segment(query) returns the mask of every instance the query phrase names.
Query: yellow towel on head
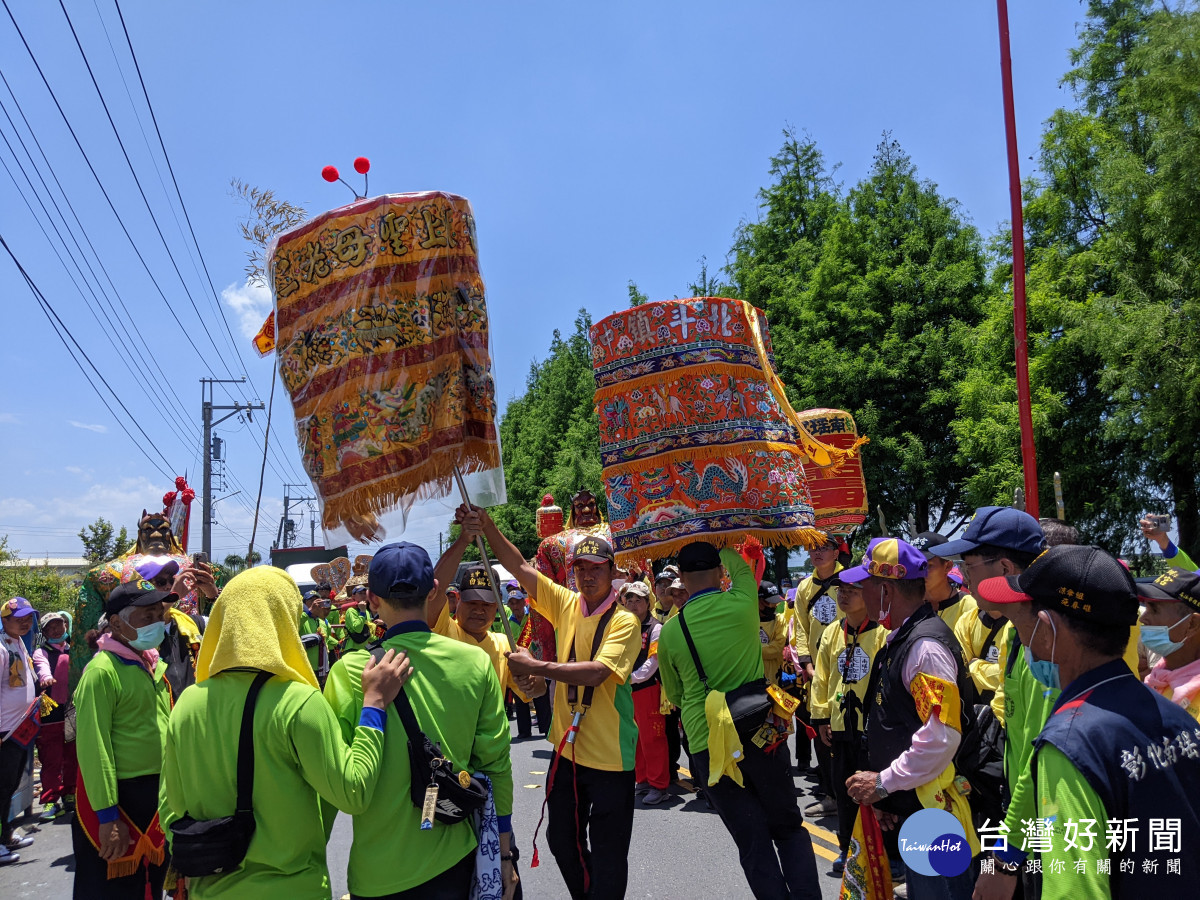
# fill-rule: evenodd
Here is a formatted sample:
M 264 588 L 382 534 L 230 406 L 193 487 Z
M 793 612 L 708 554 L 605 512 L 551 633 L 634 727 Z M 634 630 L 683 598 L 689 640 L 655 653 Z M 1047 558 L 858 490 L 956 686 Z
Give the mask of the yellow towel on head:
M 739 786 L 745 786 L 738 766 L 744 754 L 742 743 L 734 725 L 732 717 L 722 692 L 712 691 L 706 696 L 705 711 L 709 732 L 708 740 L 709 766 L 708 786 L 715 785 L 722 776 L 728 776 Z
M 197 663 L 197 681 L 202 681 L 227 669 L 252 668 L 270 672 L 284 679 L 308 684 L 319 690 L 318 682 L 301 644 L 299 633 L 299 619 L 303 607 L 298 587 L 291 577 L 281 569 L 263 565 L 246 571 L 234 577 L 223 590 L 214 606 L 204 634 Z

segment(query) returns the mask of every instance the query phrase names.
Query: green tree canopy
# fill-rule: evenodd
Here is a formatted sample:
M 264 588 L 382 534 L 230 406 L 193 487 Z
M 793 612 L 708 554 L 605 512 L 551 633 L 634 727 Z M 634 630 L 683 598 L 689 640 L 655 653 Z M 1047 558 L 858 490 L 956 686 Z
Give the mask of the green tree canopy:
M 94 565 L 110 560 L 126 552 L 134 546 L 135 541 L 130 539 L 124 526 L 114 535 L 114 525 L 100 516 L 96 521 L 84 527 L 78 534 L 84 546 L 83 555 Z
M 728 269 L 739 295 L 768 312 L 779 372 L 797 409 L 826 406 L 848 409 L 872 443 L 862 453 L 873 505 L 881 505 L 891 523 L 914 519 L 918 530 L 943 527 L 965 508 L 963 486 L 968 470 L 956 457 L 957 443 L 948 425 L 956 410 L 956 385 L 965 376 L 972 329 L 981 322 L 989 291 L 982 240 L 953 200 L 942 197 L 935 184 L 920 179 L 912 159 L 885 134 L 868 176 L 843 195 L 814 142 L 787 131 L 783 148 L 770 162 L 774 183 L 760 192 L 765 212 L 759 222 L 744 224 L 737 235 Z

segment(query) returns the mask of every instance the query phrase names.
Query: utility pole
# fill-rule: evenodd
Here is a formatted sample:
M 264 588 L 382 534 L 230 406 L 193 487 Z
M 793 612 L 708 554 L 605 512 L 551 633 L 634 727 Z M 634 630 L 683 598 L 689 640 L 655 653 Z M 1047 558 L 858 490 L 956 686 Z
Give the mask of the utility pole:
M 287 549 L 293 546 L 294 532 L 294 526 L 290 516 L 292 507 L 299 503 L 310 503 L 315 501 L 315 497 L 302 497 L 292 496 L 290 492 L 293 487 L 302 490 L 306 489 L 307 485 L 284 484 L 284 498 L 283 513 L 280 525 L 278 545 L 281 549 Z M 310 516 L 310 535 L 311 545 L 315 547 L 315 516 Z
M 200 379 L 202 391 L 203 449 L 204 457 L 202 499 L 202 550 L 211 559 L 211 552 L 213 448 L 212 427 L 244 411 L 252 420 L 252 411 L 266 409 L 262 403 L 253 404 L 215 405 L 213 401 L 213 385 L 217 383 L 245 383 L 245 377 L 238 379 Z M 219 419 L 213 419 L 214 411 L 230 411 Z

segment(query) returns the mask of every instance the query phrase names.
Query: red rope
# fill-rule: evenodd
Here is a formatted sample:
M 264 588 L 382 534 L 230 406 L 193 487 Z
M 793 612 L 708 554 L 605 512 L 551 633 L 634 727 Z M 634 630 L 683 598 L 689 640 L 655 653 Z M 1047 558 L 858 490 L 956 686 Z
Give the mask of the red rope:
M 578 727 L 572 724 L 565 732 L 556 750 L 548 776 L 547 787 L 533 841 L 533 854 L 530 866 L 535 869 L 540 863 L 537 839 L 545 817 L 549 794 L 554 784 L 557 770 L 562 757 L 563 748 L 568 742 L 570 735 L 578 733 Z M 572 751 L 572 775 L 574 799 L 574 811 L 576 834 L 576 847 L 583 875 L 585 894 L 590 888 L 590 876 L 586 860 L 580 824 L 580 818 L 577 767 L 574 750 L 575 746 L 573 740 L 570 744 Z

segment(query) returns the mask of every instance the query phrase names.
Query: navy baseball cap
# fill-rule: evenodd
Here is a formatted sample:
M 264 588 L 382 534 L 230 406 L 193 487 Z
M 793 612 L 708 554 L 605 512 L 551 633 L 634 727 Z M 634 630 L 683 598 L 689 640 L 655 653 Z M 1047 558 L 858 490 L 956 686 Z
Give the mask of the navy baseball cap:
M 962 538 L 926 548 L 932 555 L 944 558 L 959 558 L 985 545 L 991 545 L 1014 551 L 1038 554 L 1044 547 L 1044 535 L 1038 520 L 1025 512 L 1012 507 L 986 506 L 977 509 Z
M 407 542 L 397 542 L 383 547 L 375 554 L 370 563 L 368 573 L 368 587 L 373 594 L 382 598 L 394 599 L 423 598 L 434 588 L 434 568 L 428 553 L 420 546 Z
M 173 592 L 157 590 L 149 581 L 140 579 L 121 583 L 111 591 L 105 604 L 105 611 L 108 616 L 114 616 L 127 607 L 147 607 L 167 601 L 176 602 L 179 596 Z

